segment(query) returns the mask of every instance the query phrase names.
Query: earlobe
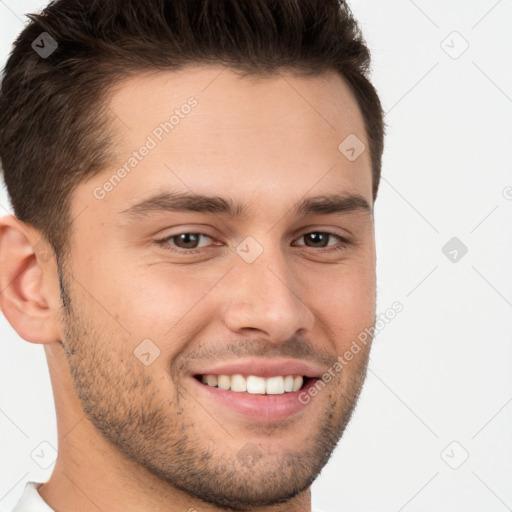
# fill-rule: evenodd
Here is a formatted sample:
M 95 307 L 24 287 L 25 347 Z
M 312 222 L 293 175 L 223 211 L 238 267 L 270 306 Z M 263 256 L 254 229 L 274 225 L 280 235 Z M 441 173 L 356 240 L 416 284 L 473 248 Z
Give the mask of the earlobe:
M 41 254 L 49 255 L 49 250 L 42 247 L 45 243 L 38 232 L 33 228 L 22 222 L 13 215 L 0 218 L 0 308 L 11 325 L 22 338 L 33 343 L 48 343 L 61 339 L 57 319 L 57 313 L 59 305 L 58 286 L 48 285 L 47 281 L 57 279 L 56 273 L 53 269 L 52 260 L 47 257 L 42 259 Z

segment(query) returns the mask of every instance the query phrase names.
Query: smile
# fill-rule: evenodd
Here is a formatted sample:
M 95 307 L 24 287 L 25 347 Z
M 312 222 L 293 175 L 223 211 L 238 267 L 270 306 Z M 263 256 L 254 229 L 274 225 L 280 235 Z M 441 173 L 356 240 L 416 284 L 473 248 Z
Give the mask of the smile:
M 212 387 L 216 387 L 222 390 L 231 391 L 239 393 L 277 395 L 299 391 L 303 386 L 307 378 L 300 375 L 274 376 L 267 378 L 261 376 L 253 375 L 245 376 L 241 374 L 228 375 L 224 374 L 217 375 L 213 374 L 196 375 L 195 378 L 205 385 Z

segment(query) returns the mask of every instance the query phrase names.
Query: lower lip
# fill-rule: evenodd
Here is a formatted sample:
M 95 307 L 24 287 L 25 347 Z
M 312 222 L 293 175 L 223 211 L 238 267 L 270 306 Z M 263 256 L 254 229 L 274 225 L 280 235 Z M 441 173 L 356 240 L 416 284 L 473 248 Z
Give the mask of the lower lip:
M 211 403 L 212 399 L 228 407 L 238 413 L 248 418 L 264 421 L 280 421 L 298 413 L 306 408 L 312 400 L 308 395 L 308 403 L 301 403 L 299 397 L 305 393 L 308 394 L 309 389 L 314 386 L 316 379 L 309 380 L 305 386 L 298 391 L 275 395 L 250 394 L 246 392 L 236 392 L 229 390 L 224 390 L 203 384 L 193 377 L 192 379 L 201 393 L 205 393 Z

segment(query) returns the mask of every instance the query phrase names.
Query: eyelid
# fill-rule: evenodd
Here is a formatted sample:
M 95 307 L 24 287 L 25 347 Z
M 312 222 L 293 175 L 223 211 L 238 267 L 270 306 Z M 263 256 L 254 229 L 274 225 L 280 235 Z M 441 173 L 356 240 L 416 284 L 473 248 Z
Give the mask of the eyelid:
M 306 228 L 301 228 L 294 237 L 299 238 L 307 234 L 314 233 L 324 233 L 329 234 L 343 238 L 348 238 L 354 235 L 347 230 L 342 228 L 330 227 L 325 227 L 309 226 L 304 227 Z
M 326 230 L 309 230 L 297 236 L 296 240 L 299 240 L 305 236 L 312 233 L 319 233 L 329 235 L 333 237 L 338 239 L 338 241 L 344 243 L 348 243 L 349 241 L 347 238 L 340 234 L 332 231 Z M 326 246 L 331 248 L 331 245 Z M 306 247 L 308 246 L 303 245 Z M 331 244 L 334 245 L 336 244 Z
M 197 231 L 181 231 L 181 232 L 174 234 L 169 235 L 157 241 L 158 241 L 164 244 L 169 240 L 179 237 L 180 235 L 189 234 L 197 235 L 202 238 L 208 238 L 214 242 L 204 246 L 202 246 L 191 249 L 186 249 L 175 246 L 172 242 L 167 242 L 174 247 L 176 251 L 185 253 L 188 251 L 204 250 L 212 246 L 216 245 L 214 237 L 205 233 Z M 199 242 L 201 243 L 201 238 Z

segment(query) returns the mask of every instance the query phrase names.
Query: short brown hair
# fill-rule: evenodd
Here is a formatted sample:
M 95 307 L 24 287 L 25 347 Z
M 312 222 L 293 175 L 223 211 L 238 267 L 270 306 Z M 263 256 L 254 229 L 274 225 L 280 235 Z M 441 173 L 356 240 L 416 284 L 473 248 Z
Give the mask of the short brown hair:
M 39 14 L 28 15 L 30 22 L 16 40 L 4 70 L 0 94 L 0 156 L 6 185 L 15 216 L 39 230 L 52 246 L 57 256 L 67 251 L 67 241 L 72 221 L 69 217 L 72 192 L 77 185 L 105 169 L 111 159 L 113 148 L 107 104 L 109 88 L 119 80 L 141 71 L 178 69 L 188 64 L 219 63 L 246 74 L 267 75 L 285 68 L 300 75 L 311 76 L 334 70 L 345 78 L 356 98 L 364 119 L 369 145 L 373 177 L 373 197 L 375 201 L 379 185 L 384 133 L 383 111 L 377 93 L 368 78 L 370 53 L 349 7 L 341 0 L 56 0 Z M 45 31 L 59 45 L 50 55 L 40 56 L 32 45 Z

